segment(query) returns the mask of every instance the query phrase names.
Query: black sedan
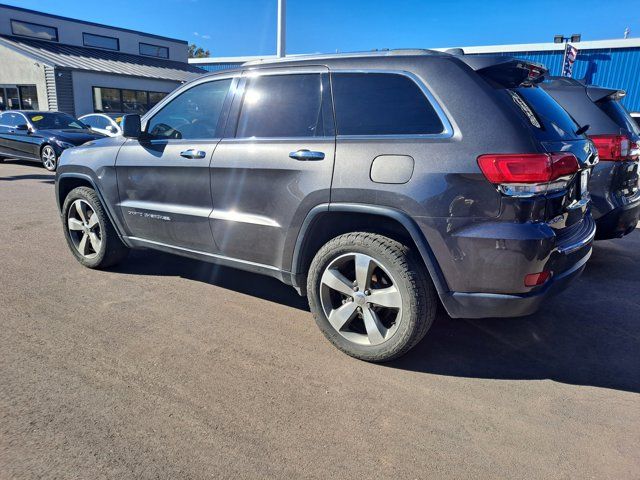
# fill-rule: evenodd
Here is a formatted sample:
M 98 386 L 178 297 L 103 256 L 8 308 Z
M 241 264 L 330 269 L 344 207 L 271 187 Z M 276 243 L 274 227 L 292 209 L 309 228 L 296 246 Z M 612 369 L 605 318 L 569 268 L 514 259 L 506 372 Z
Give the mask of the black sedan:
M 106 137 L 92 130 L 80 121 L 70 115 L 60 112 L 16 111 L 7 111 L 0 114 L 0 158 L 7 157 L 40 161 L 47 170 L 52 171 L 56 170 L 58 159 L 63 150 L 83 144 L 89 141 Z

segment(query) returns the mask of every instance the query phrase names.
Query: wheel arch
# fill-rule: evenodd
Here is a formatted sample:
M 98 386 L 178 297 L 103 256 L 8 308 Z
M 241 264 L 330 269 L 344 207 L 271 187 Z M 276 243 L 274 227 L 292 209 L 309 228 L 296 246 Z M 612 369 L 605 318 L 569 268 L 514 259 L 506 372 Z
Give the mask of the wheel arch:
M 304 291 L 306 286 L 306 275 L 310 264 L 317 251 L 329 240 L 339 235 L 353 231 L 365 231 L 382 234 L 408 244 L 417 251 L 426 267 L 438 293 L 442 294 L 448 291 L 447 284 L 437 261 L 429 244 L 417 225 L 407 214 L 394 208 L 362 204 L 337 203 L 318 205 L 311 210 L 303 222 L 297 237 L 292 258 L 291 268 L 294 286 L 298 289 Z
M 128 243 L 121 233 L 121 227 L 112 211 L 111 207 L 105 200 L 100 189 L 97 184 L 91 176 L 83 173 L 73 172 L 65 172 L 56 176 L 56 199 L 59 211 L 62 215 L 62 207 L 67 196 L 73 189 L 84 186 L 93 189 L 96 193 L 108 218 L 121 240 L 128 245 Z

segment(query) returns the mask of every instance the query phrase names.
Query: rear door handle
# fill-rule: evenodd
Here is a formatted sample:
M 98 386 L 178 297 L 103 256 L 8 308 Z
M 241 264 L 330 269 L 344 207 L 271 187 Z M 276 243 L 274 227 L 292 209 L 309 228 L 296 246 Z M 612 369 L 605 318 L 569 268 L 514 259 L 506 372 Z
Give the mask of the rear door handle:
M 296 151 L 289 154 L 289 157 L 296 160 L 304 161 L 323 160 L 325 157 L 325 153 L 317 151 L 312 151 L 305 149 L 301 149 Z
M 182 151 L 180 154 L 181 157 L 192 159 L 200 159 L 205 158 L 206 154 L 206 152 L 194 149 L 187 149 L 189 150 Z

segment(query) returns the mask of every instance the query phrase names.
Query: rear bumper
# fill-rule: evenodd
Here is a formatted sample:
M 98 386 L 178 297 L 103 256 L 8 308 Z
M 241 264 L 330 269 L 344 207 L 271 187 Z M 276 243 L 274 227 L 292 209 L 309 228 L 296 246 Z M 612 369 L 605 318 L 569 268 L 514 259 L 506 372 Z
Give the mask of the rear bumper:
M 640 200 L 633 203 L 616 208 L 596 220 L 597 227 L 596 238 L 598 240 L 617 238 L 624 236 L 634 230 L 640 218 Z
M 553 276 L 545 284 L 526 293 L 516 293 L 512 294 L 500 293 L 468 292 L 446 292 L 440 295 L 441 300 L 449 315 L 454 318 L 516 317 L 529 315 L 535 312 L 546 298 L 560 292 L 582 273 L 591 254 L 596 228 L 594 220 L 588 214 L 578 232 L 557 245 L 545 264 L 545 270 L 553 271 Z

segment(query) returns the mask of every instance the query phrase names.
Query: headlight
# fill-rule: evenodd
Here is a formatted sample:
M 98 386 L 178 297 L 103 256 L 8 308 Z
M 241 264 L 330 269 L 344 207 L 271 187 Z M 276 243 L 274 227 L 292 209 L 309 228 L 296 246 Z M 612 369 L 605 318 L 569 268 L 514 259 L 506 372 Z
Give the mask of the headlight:
M 55 143 L 60 147 L 63 149 L 65 149 L 75 147 L 75 145 L 71 143 L 55 140 Z

